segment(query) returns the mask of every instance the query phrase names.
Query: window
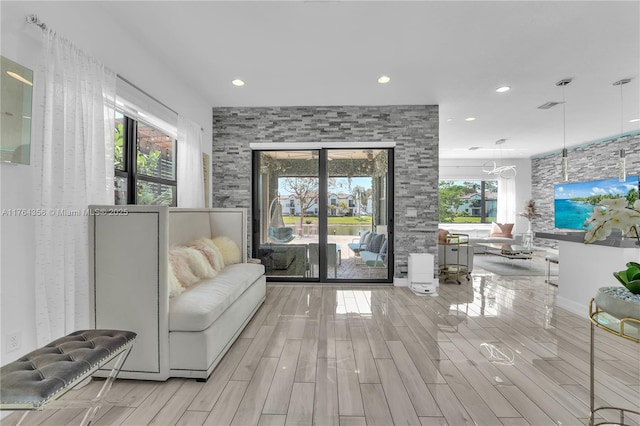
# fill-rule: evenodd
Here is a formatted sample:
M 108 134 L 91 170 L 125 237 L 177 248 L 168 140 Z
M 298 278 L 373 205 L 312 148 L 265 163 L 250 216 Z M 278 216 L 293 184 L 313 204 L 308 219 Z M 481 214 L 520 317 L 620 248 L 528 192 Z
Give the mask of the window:
M 497 194 L 498 188 L 497 181 L 493 180 L 443 180 L 439 182 L 439 219 L 440 223 L 488 223 L 496 220 L 497 210 Z
M 176 140 L 157 128 L 116 111 L 115 148 L 114 157 L 115 179 L 115 204 L 166 205 L 177 206 L 176 151 Z

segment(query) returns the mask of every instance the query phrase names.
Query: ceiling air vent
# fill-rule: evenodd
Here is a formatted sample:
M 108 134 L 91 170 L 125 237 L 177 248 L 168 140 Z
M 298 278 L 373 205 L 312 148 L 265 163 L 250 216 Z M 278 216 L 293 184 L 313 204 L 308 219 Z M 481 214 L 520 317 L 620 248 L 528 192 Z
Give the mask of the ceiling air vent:
M 537 107 L 539 109 L 549 109 L 563 103 L 564 102 L 559 102 L 551 101 Z

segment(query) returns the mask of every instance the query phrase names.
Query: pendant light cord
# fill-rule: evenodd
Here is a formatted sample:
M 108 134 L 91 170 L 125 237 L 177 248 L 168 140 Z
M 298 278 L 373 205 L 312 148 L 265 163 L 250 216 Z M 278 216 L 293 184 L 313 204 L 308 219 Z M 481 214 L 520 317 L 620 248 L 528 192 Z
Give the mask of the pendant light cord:
M 621 83 L 620 85 L 619 83 L 620 89 L 620 131 L 619 148 L 622 149 L 622 145 L 623 129 L 623 120 L 624 122 L 623 115 L 623 87 L 624 83 Z
M 563 151 L 566 150 L 566 109 L 565 92 L 565 88 L 566 84 L 562 84 L 562 92 L 563 120 Z

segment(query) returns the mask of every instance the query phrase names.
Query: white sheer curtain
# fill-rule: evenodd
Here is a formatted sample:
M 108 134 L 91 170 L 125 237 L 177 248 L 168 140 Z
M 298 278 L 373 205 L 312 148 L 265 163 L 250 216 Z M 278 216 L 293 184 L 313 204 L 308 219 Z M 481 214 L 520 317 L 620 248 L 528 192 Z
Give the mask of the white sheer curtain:
M 516 205 L 515 207 L 516 190 L 515 179 L 507 179 L 499 178 L 498 181 L 497 220 L 498 223 L 515 223 L 516 215 Z
M 115 88 L 116 75 L 51 30 L 45 30 L 44 34 L 43 59 L 36 82 L 36 101 L 39 105 L 42 121 L 35 127 L 36 143 L 43 144 L 33 150 L 37 202 L 44 213 L 36 218 L 35 283 L 37 340 L 40 345 L 89 324 L 88 219 L 86 212 L 88 204 L 112 204 L 114 172 L 113 159 Z
M 181 115 L 178 115 L 178 155 L 177 168 L 178 198 L 177 203 L 178 207 L 195 208 L 199 208 L 204 207 L 204 189 L 202 155 L 202 130 L 197 124 Z

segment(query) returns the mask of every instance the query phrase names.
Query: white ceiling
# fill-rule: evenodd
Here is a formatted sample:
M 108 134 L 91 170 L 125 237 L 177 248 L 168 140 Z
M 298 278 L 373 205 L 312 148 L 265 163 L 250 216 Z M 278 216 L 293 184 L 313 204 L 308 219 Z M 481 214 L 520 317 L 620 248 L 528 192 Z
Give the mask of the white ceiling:
M 634 79 L 623 87 L 623 132 L 638 131 L 640 124 L 627 121 L 640 116 L 640 1 L 533 1 L 478 1 L 348 2 L 344 1 L 226 2 L 114 1 L 110 2 L 84 2 L 81 7 L 56 2 L 57 14 L 71 13 L 85 24 L 92 19 L 112 20 L 115 28 L 126 32 L 159 61 L 208 99 L 212 106 L 373 105 L 439 104 L 440 108 L 440 158 L 530 157 L 562 149 L 563 141 L 562 105 L 545 111 L 536 108 L 548 101 L 562 101 L 562 89 L 554 84 L 567 76 L 575 80 L 566 87 L 566 146 L 573 146 L 620 134 L 621 125 L 620 89 L 611 83 L 623 78 Z M 391 82 L 382 86 L 375 81 L 382 73 L 391 76 Z M 242 78 L 247 84 L 240 88 L 230 85 L 233 78 Z M 503 84 L 513 89 L 501 95 L 494 90 Z M 507 138 L 500 154 L 494 141 Z M 470 116 L 478 118 L 471 123 L 463 120 Z M 64 35 L 66 28 L 55 28 Z M 473 145 L 482 149 L 468 151 Z

